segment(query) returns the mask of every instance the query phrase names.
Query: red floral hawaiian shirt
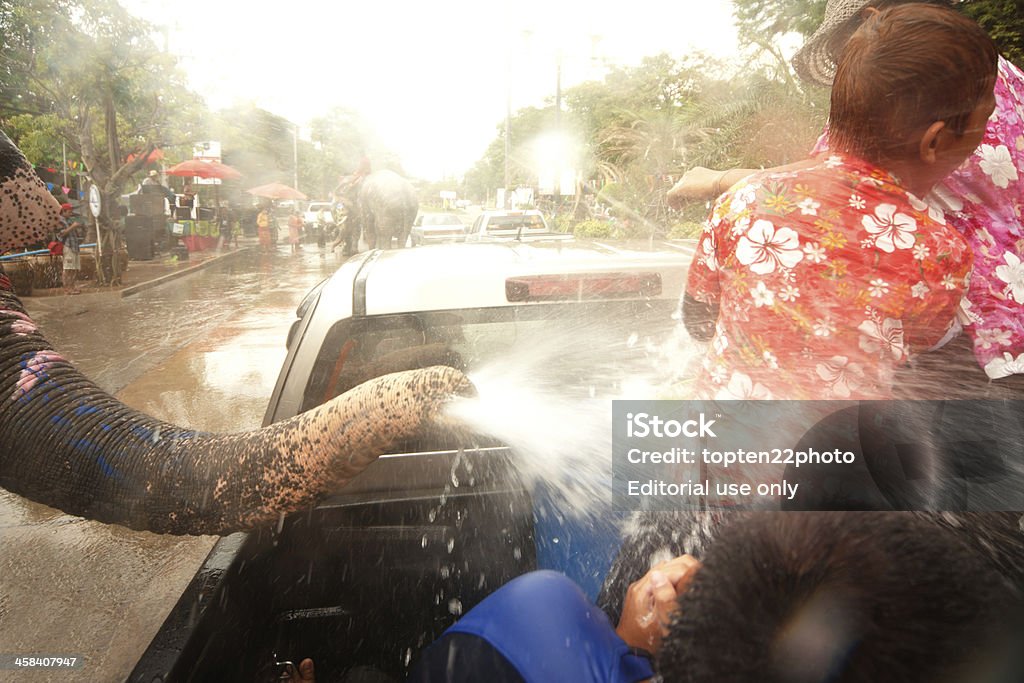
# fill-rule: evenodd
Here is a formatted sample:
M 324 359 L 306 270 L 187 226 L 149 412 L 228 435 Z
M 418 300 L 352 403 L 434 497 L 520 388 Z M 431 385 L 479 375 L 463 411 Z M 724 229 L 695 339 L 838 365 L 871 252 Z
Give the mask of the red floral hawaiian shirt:
M 944 211 L 949 222 L 967 239 L 976 258 L 967 297 L 965 329 L 972 339 L 976 358 L 989 377 L 995 379 L 1024 372 L 1024 226 L 1024 72 L 1000 57 L 995 90 L 996 107 L 988 122 L 982 143 L 964 163 L 925 198 L 932 205 Z M 818 141 L 814 153 L 827 151 L 827 130 Z
M 689 274 L 687 295 L 719 309 L 716 328 L 697 388 L 701 397 L 722 399 L 867 399 L 891 397 L 893 369 L 907 361 L 911 351 L 928 349 L 951 336 L 972 264 L 972 254 L 963 237 L 945 225 L 943 214 L 906 191 L 885 171 L 852 157 L 823 154 L 810 166 L 794 172 L 754 174 L 720 197 L 704 227 Z

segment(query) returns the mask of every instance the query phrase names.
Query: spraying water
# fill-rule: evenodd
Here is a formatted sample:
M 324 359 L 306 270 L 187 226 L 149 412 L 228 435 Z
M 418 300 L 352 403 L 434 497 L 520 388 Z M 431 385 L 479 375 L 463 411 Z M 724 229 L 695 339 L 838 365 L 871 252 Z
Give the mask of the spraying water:
M 452 415 L 480 433 L 500 440 L 514 451 L 514 464 L 529 489 L 544 486 L 553 496 L 556 509 L 582 517 L 611 500 L 612 400 L 620 399 L 685 398 L 688 369 L 700 351 L 681 327 L 668 320 L 621 320 L 581 315 L 555 320 L 519 337 L 504 356 L 468 373 L 478 391 L 478 397 L 459 400 L 451 406 Z

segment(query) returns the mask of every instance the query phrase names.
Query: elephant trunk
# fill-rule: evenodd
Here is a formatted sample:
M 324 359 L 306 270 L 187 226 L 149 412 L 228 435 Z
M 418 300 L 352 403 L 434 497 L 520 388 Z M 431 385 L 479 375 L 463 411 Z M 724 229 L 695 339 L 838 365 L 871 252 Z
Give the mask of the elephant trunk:
M 226 534 L 275 522 L 280 515 L 300 509 L 347 482 L 396 441 L 411 438 L 442 417 L 444 404 L 456 395 L 471 395 L 473 387 L 462 373 L 450 367 L 434 367 L 398 373 L 371 380 L 325 404 L 293 418 L 256 431 L 227 435 L 199 433 L 153 419 L 124 405 L 94 385 L 49 346 L 2 277 L 0 281 L 0 487 L 72 514 L 138 529 L 170 534 Z

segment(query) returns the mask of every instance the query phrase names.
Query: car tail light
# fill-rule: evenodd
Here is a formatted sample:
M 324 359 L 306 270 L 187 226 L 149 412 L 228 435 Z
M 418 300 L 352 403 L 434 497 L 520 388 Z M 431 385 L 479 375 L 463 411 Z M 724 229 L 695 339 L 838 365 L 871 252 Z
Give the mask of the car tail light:
M 523 276 L 506 279 L 506 299 L 510 302 L 612 298 L 631 295 L 650 296 L 660 295 L 662 291 L 662 281 L 659 273 L 600 273 L 594 274 Z

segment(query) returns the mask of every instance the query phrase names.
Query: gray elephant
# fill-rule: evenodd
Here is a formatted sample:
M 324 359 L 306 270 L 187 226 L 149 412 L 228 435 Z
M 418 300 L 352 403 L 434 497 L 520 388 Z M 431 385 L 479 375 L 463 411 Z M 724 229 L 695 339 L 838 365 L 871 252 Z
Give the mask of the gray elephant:
M 390 170 L 381 170 L 369 174 L 360 181 L 351 184 L 342 192 L 349 204 L 349 221 L 353 240 L 357 241 L 361 230 L 364 239 L 370 249 L 378 248 L 389 249 L 394 245 L 400 248 L 405 247 L 419 207 L 415 190 L 407 180 Z
M 444 424 L 443 405 L 455 395 L 472 393 L 472 386 L 462 373 L 450 367 L 434 367 L 398 373 L 371 380 L 321 406 L 286 421 L 250 432 L 226 435 L 200 433 L 155 420 L 120 403 L 82 375 L 46 342 L 14 293 L 8 278 L 0 273 L 0 487 L 71 514 L 156 532 L 179 534 L 224 534 L 274 523 L 281 515 L 304 507 L 346 483 L 392 443 L 420 434 L 428 425 Z M 59 222 L 59 205 L 12 142 L 0 132 L 0 253 L 29 244 L 48 234 Z

